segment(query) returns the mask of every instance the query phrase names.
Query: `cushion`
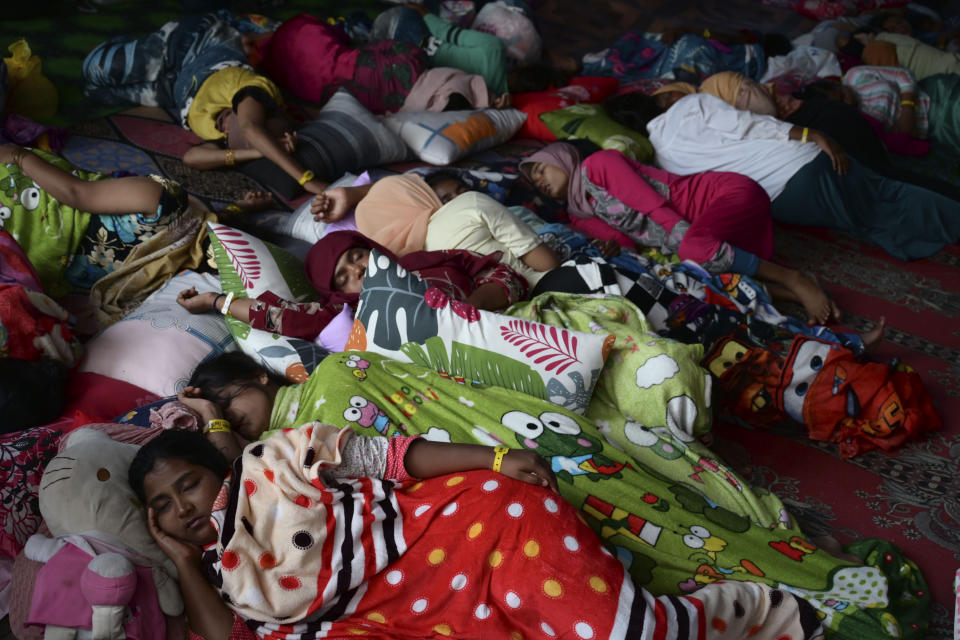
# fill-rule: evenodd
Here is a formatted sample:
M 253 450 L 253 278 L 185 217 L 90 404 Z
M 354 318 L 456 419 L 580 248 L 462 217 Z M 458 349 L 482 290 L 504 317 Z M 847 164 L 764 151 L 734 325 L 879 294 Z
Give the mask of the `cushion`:
M 435 112 L 418 111 L 403 112 L 388 116 L 383 120 L 389 129 L 400 136 L 420 159 L 433 165 L 447 165 L 471 153 L 495 146 L 508 140 L 519 130 L 527 116 L 522 112 L 515 109 L 488 109 L 478 110 Z
M 413 362 L 465 380 L 517 390 L 555 403 L 582 414 L 587 408 L 606 356 L 614 341 L 614 336 L 589 334 L 481 310 L 465 303 L 453 300 L 377 251 L 372 251 L 352 331 L 346 346 L 348 350 L 369 350 L 406 362 Z M 570 392 L 582 382 L 585 393 Z
M 582 103 L 596 103 L 604 100 L 615 91 L 619 85 L 619 80 L 615 78 L 585 76 L 572 79 L 567 87 L 535 92 L 521 92 L 513 94 L 513 107 L 522 111 L 529 116 L 517 134 L 518 137 L 527 137 L 551 142 L 558 139 L 539 118 L 541 114 L 565 108 L 572 105 Z
M 223 293 L 233 293 L 238 298 L 255 298 L 268 290 L 282 299 L 298 302 L 317 300 L 317 293 L 307 278 L 301 261 L 282 249 L 242 231 L 217 223 L 209 223 L 211 242 L 220 276 L 220 287 Z M 285 336 L 258 329 L 231 317 L 226 317 L 227 326 L 241 349 L 266 367 L 293 382 L 303 382 L 327 353 L 320 347 L 304 340 Z
M 534 24 L 519 7 L 512 7 L 501 0 L 483 5 L 470 27 L 471 29 L 496 35 L 504 42 L 508 56 L 522 65 L 536 64 L 541 58 L 543 42 Z
M 593 104 L 578 104 L 560 110 L 542 114 L 540 119 L 558 139 L 585 138 L 604 149 L 615 149 L 635 160 L 642 162 L 650 162 L 654 154 L 653 147 L 645 136 L 612 120 L 601 105 Z
M 329 182 L 348 172 L 355 172 L 369 167 L 403 161 L 409 156 L 409 150 L 402 139 L 390 130 L 345 89 L 340 88 L 328 101 L 314 120 L 301 124 L 297 129 L 299 142 L 294 154 L 303 166 L 312 170 L 318 179 Z M 298 182 L 269 160 L 263 158 L 238 165 L 241 171 L 263 184 L 271 187 L 284 198 L 291 199 L 303 192 Z
M 86 344 L 86 355 L 78 370 L 122 380 L 162 397 L 176 395 L 186 384 L 198 364 L 214 356 L 237 347 L 221 316 L 213 313 L 193 315 L 176 302 L 179 291 L 195 286 L 199 292 L 217 290 L 220 286 L 215 276 L 185 270 L 170 280 L 122 320 L 105 329 Z M 100 416 L 108 417 L 130 408 L 129 406 Z
M 0 554 L 14 558 L 27 539 L 37 530 L 42 520 L 37 499 L 39 483 L 45 466 L 56 454 L 61 430 L 47 425 L 11 434 L 0 436 L 0 455 L 5 462 L 0 467 Z

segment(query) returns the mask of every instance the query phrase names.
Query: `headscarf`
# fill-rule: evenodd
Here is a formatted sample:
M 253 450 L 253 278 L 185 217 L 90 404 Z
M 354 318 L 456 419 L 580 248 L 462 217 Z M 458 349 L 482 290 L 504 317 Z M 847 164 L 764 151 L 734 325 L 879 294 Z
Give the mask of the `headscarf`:
M 733 106 L 737 106 L 738 98 L 745 76 L 737 72 L 729 71 L 725 71 L 711 75 L 702 82 L 700 86 L 699 92 L 713 95 L 725 101 Z
M 674 91 L 689 95 L 697 93 L 697 87 L 690 83 L 684 82 L 674 82 L 662 86 L 654 91 L 651 96 Z
M 469 74 L 459 69 L 447 67 L 436 67 L 429 70 L 419 76 L 399 111 L 444 111 L 452 94 L 457 93 L 463 95 L 473 108 L 478 109 L 490 107 L 490 98 L 488 89 L 482 76 L 475 74 Z
M 581 218 L 589 218 L 594 216 L 594 211 L 587 198 L 581 177 L 580 170 L 581 158 L 576 148 L 571 143 L 557 142 L 548 145 L 525 159 L 520 163 L 520 169 L 531 183 L 530 169 L 534 163 L 541 163 L 555 166 L 563 170 L 568 175 L 568 184 L 566 198 L 566 208 L 569 213 Z
M 399 256 L 424 249 L 428 220 L 443 204 L 423 178 L 415 174 L 404 174 L 384 178 L 376 182 L 356 207 L 355 214 L 358 232 L 383 245 Z
M 385 247 L 355 231 L 338 231 L 326 235 L 311 248 L 306 257 L 305 268 L 312 285 L 328 300 L 345 302 L 355 309 L 359 301 L 359 294 L 339 292 L 335 288 L 333 282 L 337 261 L 344 252 L 356 246 L 377 251 L 429 282 L 440 286 L 449 294 L 457 289 L 467 295 L 473 291 L 477 274 L 498 264 L 501 256 L 499 252 L 483 257 L 464 250 L 432 251 L 416 251 L 399 258 Z

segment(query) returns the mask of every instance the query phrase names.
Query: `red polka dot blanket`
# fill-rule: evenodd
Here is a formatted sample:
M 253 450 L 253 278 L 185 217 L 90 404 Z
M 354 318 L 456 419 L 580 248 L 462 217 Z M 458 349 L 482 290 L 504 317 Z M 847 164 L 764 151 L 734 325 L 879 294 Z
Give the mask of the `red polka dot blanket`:
M 555 493 L 488 471 L 474 471 L 407 483 L 375 478 L 337 479 L 330 472 L 339 462 L 338 429 L 316 422 L 297 429 L 285 430 L 248 447 L 235 464 L 213 508 L 220 539 L 204 553 L 208 573 L 226 601 L 260 637 L 274 640 L 371 637 L 376 638 L 706 638 L 710 637 L 811 638 L 821 634 L 816 614 L 810 605 L 788 593 L 757 583 L 722 582 L 709 585 L 691 596 L 656 598 L 633 584 L 622 565 L 604 547 L 576 510 Z

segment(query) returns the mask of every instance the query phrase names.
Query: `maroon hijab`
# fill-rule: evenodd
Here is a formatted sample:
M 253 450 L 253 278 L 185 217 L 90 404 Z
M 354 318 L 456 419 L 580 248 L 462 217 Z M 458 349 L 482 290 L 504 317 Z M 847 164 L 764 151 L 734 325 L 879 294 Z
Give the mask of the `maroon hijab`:
M 312 247 L 306 256 L 305 269 L 314 288 L 330 303 L 346 303 L 355 309 L 359 300 L 359 294 L 351 294 L 338 291 L 333 286 L 336 263 L 344 252 L 355 247 L 374 249 L 410 271 L 415 272 L 428 283 L 439 286 L 449 294 L 457 290 L 468 296 L 475 288 L 475 277 L 482 271 L 498 264 L 500 257 L 499 252 L 483 257 L 464 250 L 430 251 L 416 251 L 399 258 L 386 248 L 356 231 L 336 231 L 325 236 Z

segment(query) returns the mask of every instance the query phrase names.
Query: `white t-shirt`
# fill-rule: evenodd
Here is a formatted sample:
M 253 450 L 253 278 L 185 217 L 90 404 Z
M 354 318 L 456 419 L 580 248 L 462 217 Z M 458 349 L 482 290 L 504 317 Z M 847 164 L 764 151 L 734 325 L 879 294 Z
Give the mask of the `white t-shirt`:
M 821 150 L 816 144 L 788 140 L 792 125 L 772 117 L 737 109 L 715 96 L 697 93 L 686 96 L 679 100 L 664 113 L 650 121 L 647 126 L 650 141 L 654 146 L 658 165 L 671 173 L 686 175 L 708 171 L 727 171 L 746 175 L 760 184 L 772 200 L 782 193 L 787 183 L 798 170 L 813 160 Z
M 525 278 L 532 288 L 546 272 L 535 271 L 522 262 L 521 257 L 541 243 L 538 234 L 500 203 L 486 194 L 475 192 L 466 192 L 455 198 L 434 213 L 428 224 L 424 250 L 466 249 L 484 255 L 499 251 L 504 252 L 500 262 L 508 265 Z

